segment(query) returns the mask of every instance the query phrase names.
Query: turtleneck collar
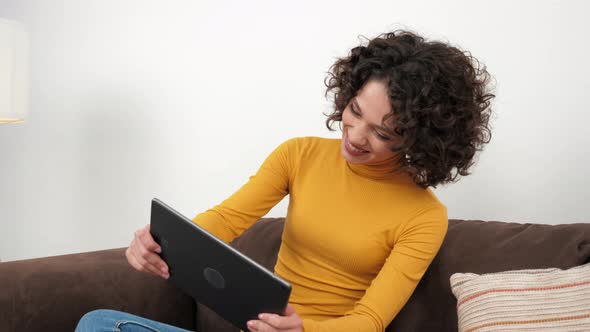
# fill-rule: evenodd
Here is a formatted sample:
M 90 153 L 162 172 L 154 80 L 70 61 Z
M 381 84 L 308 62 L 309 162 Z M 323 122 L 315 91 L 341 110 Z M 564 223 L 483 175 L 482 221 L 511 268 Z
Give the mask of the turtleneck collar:
M 392 157 L 387 159 L 376 163 L 364 164 L 352 164 L 345 160 L 348 167 L 352 172 L 358 175 L 368 178 L 376 180 L 392 180 L 400 177 L 402 174 L 396 171 L 397 167 L 395 163 L 397 156 Z

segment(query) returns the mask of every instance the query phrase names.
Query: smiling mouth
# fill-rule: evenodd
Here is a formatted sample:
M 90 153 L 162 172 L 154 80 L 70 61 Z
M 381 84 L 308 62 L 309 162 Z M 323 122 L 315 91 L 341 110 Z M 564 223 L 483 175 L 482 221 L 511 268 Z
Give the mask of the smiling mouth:
M 348 144 L 351 149 L 356 152 L 362 153 L 369 152 L 366 150 L 360 149 L 356 147 L 351 143 L 348 140 L 347 142 Z
M 356 156 L 359 156 L 368 153 L 369 151 L 361 149 L 353 145 L 349 142 L 348 138 L 346 138 L 344 144 L 349 154 Z

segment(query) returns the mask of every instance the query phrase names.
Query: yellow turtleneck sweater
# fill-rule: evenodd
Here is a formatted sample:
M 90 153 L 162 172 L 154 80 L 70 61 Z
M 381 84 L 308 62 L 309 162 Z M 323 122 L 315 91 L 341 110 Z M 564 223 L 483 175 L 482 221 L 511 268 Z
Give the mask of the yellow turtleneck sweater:
M 275 272 L 293 285 L 289 301 L 303 320 L 305 331 L 383 331 L 405 304 L 440 247 L 447 229 L 446 209 L 430 190 L 417 187 L 407 175 L 393 174 L 391 160 L 378 165 L 348 164 L 341 154 L 340 139 L 307 137 L 288 140 L 277 148 L 264 162 L 256 174 L 234 194 L 219 205 L 195 217 L 193 221 L 228 243 L 242 233 L 288 194 L 289 205 Z

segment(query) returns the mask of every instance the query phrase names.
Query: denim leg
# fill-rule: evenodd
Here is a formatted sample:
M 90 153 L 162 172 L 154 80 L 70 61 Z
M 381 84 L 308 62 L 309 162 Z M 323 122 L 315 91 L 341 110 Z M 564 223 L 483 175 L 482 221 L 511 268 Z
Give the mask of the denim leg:
M 90 311 L 82 317 L 78 323 L 75 332 L 190 332 L 190 331 L 176 327 L 151 320 L 123 312 L 105 309 Z

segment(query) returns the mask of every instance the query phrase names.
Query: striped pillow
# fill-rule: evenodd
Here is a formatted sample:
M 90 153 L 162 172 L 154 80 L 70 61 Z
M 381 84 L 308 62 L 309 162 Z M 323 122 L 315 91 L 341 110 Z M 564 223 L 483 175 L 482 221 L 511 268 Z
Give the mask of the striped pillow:
M 458 325 L 460 332 L 510 331 L 590 331 L 590 263 L 565 270 L 555 268 L 499 272 L 479 275 L 471 273 L 454 273 L 450 279 L 452 291 L 457 299 Z

